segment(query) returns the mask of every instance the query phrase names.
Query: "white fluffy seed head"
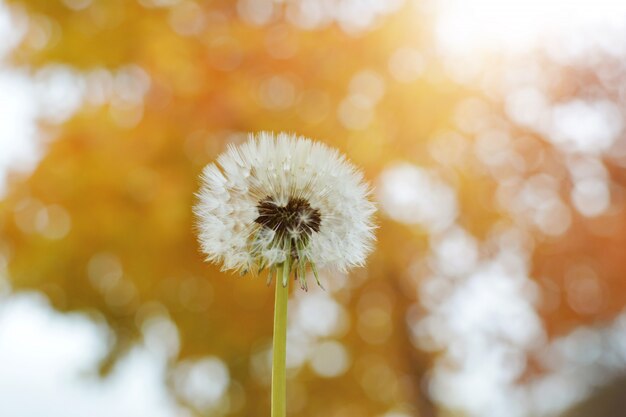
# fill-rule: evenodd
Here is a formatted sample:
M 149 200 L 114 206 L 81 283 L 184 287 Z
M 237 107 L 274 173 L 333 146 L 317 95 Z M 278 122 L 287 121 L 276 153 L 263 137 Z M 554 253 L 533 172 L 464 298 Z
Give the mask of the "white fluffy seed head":
M 330 267 L 345 271 L 351 267 L 363 265 L 373 246 L 374 238 L 372 217 L 376 208 L 369 199 L 370 189 L 360 172 L 339 152 L 321 143 L 286 133 L 260 133 L 250 136 L 247 142 L 238 146 L 231 146 L 212 163 L 203 169 L 198 204 L 193 208 L 198 220 L 200 243 L 208 261 L 221 263 L 224 270 L 253 271 L 282 264 L 289 259 L 304 265 L 308 263 L 322 267 Z

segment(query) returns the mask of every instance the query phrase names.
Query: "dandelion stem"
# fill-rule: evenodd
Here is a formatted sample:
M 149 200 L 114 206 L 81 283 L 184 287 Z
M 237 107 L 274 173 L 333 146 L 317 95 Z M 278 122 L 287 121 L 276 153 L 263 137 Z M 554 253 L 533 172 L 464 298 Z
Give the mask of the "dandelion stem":
M 275 297 L 273 347 L 271 399 L 271 417 L 286 417 L 286 343 L 287 311 L 288 297 L 289 279 L 285 280 L 287 284 L 283 285 L 284 281 L 278 278 L 283 274 L 283 267 L 289 268 L 289 266 L 285 266 L 277 268 L 277 277 L 275 281 L 276 288 Z

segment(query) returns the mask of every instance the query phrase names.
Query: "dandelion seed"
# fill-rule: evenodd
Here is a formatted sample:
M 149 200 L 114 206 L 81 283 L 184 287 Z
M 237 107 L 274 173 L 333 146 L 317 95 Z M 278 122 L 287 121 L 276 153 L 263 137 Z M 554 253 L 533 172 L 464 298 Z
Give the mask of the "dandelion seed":
M 204 169 L 198 203 L 194 210 L 198 219 L 199 239 L 207 260 L 221 264 L 224 270 L 257 272 L 264 268 L 274 269 L 280 265 L 286 278 L 293 271 L 303 288 L 307 287 L 304 274 L 309 265 L 316 275 L 318 268 L 329 267 L 344 271 L 352 267 L 362 265 L 372 248 L 374 238 L 372 216 L 376 208 L 368 198 L 370 190 L 361 173 L 339 152 L 313 140 L 284 133 L 261 133 L 252 136 L 242 145 L 232 146 Z

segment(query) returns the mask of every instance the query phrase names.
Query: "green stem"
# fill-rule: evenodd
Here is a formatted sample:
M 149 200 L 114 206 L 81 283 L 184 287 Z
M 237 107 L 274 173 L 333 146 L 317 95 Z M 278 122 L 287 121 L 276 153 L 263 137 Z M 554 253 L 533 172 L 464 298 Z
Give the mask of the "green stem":
M 284 272 L 282 267 L 278 267 L 275 282 L 276 287 L 275 298 L 274 323 L 273 346 L 272 375 L 272 384 L 271 388 L 272 392 L 271 403 L 271 417 L 286 417 L 286 341 L 288 293 L 289 279 L 285 280 L 287 284 L 283 285 L 283 279 L 281 279 Z

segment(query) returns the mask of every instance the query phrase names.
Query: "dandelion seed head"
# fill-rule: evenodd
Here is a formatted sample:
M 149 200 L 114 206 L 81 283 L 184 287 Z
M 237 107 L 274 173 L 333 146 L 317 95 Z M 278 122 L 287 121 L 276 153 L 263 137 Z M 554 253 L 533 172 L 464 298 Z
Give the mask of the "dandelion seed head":
M 296 262 L 334 268 L 344 271 L 352 267 L 363 265 L 367 256 L 372 251 L 374 238 L 372 217 L 376 206 L 369 200 L 370 186 L 364 182 L 362 174 L 339 152 L 321 143 L 286 133 L 260 133 L 250 136 L 247 142 L 237 146 L 232 145 L 212 163 L 204 168 L 201 179 L 201 186 L 194 211 L 197 217 L 200 243 L 208 261 L 222 264 L 223 269 L 244 272 L 279 265 L 290 259 Z

